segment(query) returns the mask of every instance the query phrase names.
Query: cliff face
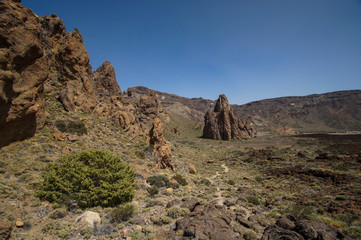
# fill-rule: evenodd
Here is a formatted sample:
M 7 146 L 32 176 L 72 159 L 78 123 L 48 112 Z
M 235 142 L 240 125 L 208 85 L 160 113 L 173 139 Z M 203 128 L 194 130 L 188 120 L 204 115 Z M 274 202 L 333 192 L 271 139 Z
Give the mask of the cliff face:
M 22 7 L 21 4 L 14 1 L 5 0 L 0 2 L 0 130 L 1 134 L 0 141 L 0 147 L 17 140 L 23 139 L 34 134 L 37 129 L 42 127 L 45 121 L 44 110 L 44 101 L 42 97 L 44 87 L 44 83 L 48 77 L 48 62 L 41 39 L 41 25 L 37 16 L 29 10 Z

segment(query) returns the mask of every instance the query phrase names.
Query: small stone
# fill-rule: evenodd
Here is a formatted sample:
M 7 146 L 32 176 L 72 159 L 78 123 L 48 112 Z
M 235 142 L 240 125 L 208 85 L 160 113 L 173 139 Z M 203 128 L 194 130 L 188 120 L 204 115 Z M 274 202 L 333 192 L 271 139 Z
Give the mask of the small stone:
M 74 142 L 79 140 L 79 137 L 75 135 L 68 135 L 67 137 L 70 142 Z
M 167 188 L 166 191 L 171 194 L 173 193 L 173 188 Z
M 65 141 L 66 135 L 62 133 L 58 133 L 54 132 L 56 133 L 52 133 L 53 136 L 56 140 L 61 141 Z
M 131 230 L 129 229 L 123 229 L 122 233 L 123 237 L 124 238 L 130 237 L 129 236 L 131 232 Z
M 21 220 L 16 220 L 15 225 L 17 226 L 15 227 L 21 228 L 25 225 L 24 224 Z
M 75 220 L 75 223 L 81 227 L 85 226 L 90 228 L 94 228 L 95 225 L 100 225 L 101 221 L 101 219 L 99 213 L 94 212 L 90 211 L 86 211 Z
M 142 232 L 143 228 L 142 226 L 138 225 L 135 227 L 135 231 L 137 231 Z
M 190 173 L 195 174 L 197 173 L 197 171 L 193 164 L 192 163 L 188 163 L 189 171 Z

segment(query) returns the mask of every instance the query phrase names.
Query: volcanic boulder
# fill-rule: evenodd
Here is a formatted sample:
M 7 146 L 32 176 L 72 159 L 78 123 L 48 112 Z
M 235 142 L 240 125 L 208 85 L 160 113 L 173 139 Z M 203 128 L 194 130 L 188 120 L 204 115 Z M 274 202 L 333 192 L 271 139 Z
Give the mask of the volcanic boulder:
M 203 131 L 203 136 L 204 138 L 224 140 L 237 139 L 237 140 L 250 138 L 256 136 L 256 130 L 251 124 L 249 120 L 243 120 L 238 118 L 234 115 L 233 111 L 230 106 L 227 97 L 223 94 L 219 96 L 213 111 L 212 113 L 210 109 L 205 115 L 204 120 L 205 123 Z
M 153 154 L 153 158 L 157 160 L 158 164 L 158 169 L 163 168 L 169 168 L 174 171 L 174 168 L 172 164 L 172 156 L 169 142 L 166 141 L 163 135 L 163 131 L 162 124 L 160 118 L 156 117 L 153 122 L 153 125 L 149 133 L 149 143 L 154 146 Z

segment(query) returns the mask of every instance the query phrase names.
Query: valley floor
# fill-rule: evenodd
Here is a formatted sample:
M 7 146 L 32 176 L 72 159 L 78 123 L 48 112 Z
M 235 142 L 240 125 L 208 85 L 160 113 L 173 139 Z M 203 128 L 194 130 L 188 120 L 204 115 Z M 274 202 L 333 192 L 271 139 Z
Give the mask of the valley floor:
M 361 240 L 361 135 L 312 135 L 290 136 L 263 135 L 251 140 L 237 141 L 224 141 L 204 139 L 200 138 L 202 128 L 192 123 L 188 126 L 172 121 L 165 126 L 165 133 L 172 146 L 173 159 L 176 170 L 156 170 L 156 164 L 152 158 L 152 148 L 140 140 L 130 140 L 126 134 L 114 127 L 106 120 L 100 120 L 90 115 L 80 114 L 65 117 L 69 119 L 80 119 L 86 123 L 89 132 L 73 141 L 57 141 L 52 134 L 55 119 L 49 118 L 47 126 L 34 137 L 24 141 L 14 143 L 0 150 L 0 217 L 2 222 L 14 223 L 18 220 L 24 224 L 20 227 L 14 226 L 11 239 L 120 239 L 128 237 L 135 239 L 183 239 L 184 229 L 180 229 L 176 222 L 184 217 L 198 205 L 207 207 L 222 206 L 218 211 L 239 220 L 229 222 L 236 239 L 256 239 L 261 237 L 265 228 L 274 223 L 282 214 L 289 213 L 298 218 L 321 221 L 342 231 L 352 238 Z M 78 151 L 90 148 L 105 149 L 120 157 L 137 171 L 137 188 L 135 197 L 132 203 L 138 210 L 126 221 L 114 221 L 111 214 L 114 208 L 94 208 L 87 209 L 101 214 L 102 224 L 95 229 L 89 230 L 79 229 L 74 221 L 84 210 L 40 201 L 35 195 L 41 181 L 41 173 L 49 162 L 56 162 L 58 158 L 70 152 Z M 150 187 L 146 180 L 149 176 L 165 175 L 171 182 L 180 183 L 179 178 L 186 181 L 176 187 L 160 187 L 158 193 L 152 195 L 146 189 Z M 170 130 L 178 126 L 179 135 Z

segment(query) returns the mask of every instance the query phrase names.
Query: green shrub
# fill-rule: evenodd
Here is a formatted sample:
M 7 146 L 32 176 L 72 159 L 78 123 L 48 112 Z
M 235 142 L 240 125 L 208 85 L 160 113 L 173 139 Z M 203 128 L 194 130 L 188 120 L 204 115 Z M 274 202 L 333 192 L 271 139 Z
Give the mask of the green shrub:
M 126 221 L 133 216 L 136 211 L 136 207 L 133 205 L 129 203 L 126 204 L 122 205 L 121 205 L 115 209 L 111 212 L 111 217 L 113 222 L 117 222 Z
M 159 189 L 158 187 L 154 185 L 155 186 L 152 186 L 148 188 L 147 189 L 148 194 L 152 197 L 159 193 Z
M 243 236 L 245 240 L 255 240 L 257 239 L 257 235 L 253 230 L 247 229 L 244 234 Z
M 177 174 L 172 178 L 175 179 L 180 185 L 184 186 L 188 185 L 187 184 L 186 178 L 185 180 L 182 175 L 178 174 Z
M 350 225 L 355 221 L 359 220 L 359 217 L 356 215 L 349 212 L 347 212 L 343 213 L 335 214 L 333 217 L 338 220 L 341 221 L 345 222 L 349 225 Z
M 178 217 L 182 217 L 189 213 L 191 211 L 187 208 L 172 207 L 168 209 L 167 210 L 167 215 L 172 218 L 175 219 L 180 218 Z
M 43 181 L 40 190 L 36 192 L 39 199 L 60 203 L 64 203 L 64 199 L 69 198 L 76 201 L 78 205 L 82 208 L 98 206 L 107 207 L 112 207 L 132 200 L 135 192 L 135 185 L 134 181 L 136 174 L 127 163 L 122 162 L 120 158 L 104 150 L 86 150 L 81 152 L 69 154 L 59 159 L 59 163 L 50 163 L 42 175 Z
M 80 121 L 73 121 L 57 120 L 55 123 L 55 125 L 58 129 L 59 131 L 64 132 L 76 134 L 81 135 L 88 133 L 84 123 Z
M 253 204 L 256 205 L 260 205 L 261 204 L 258 198 L 259 197 L 253 196 L 249 196 L 246 198 L 248 202 Z
M 43 232 L 47 234 L 53 235 L 57 235 L 60 238 L 67 238 L 70 233 L 70 228 L 71 224 L 66 222 L 56 221 L 51 221 L 47 223 L 46 223 L 42 229 Z
M 210 186 L 212 184 L 211 181 L 207 180 L 209 179 L 203 178 L 200 180 L 200 184 L 207 185 L 205 186 Z
M 298 218 L 312 220 L 314 219 L 314 210 L 312 206 L 298 205 L 290 205 L 292 206 L 288 206 L 283 212 L 284 213 L 289 213 Z
M 171 184 L 170 183 L 167 177 L 163 175 L 158 175 L 156 176 L 152 176 L 147 178 L 146 180 L 151 186 L 155 186 L 159 188 L 162 187 L 167 187 Z
M 235 185 L 235 181 L 231 179 L 230 179 L 226 182 L 230 185 Z

